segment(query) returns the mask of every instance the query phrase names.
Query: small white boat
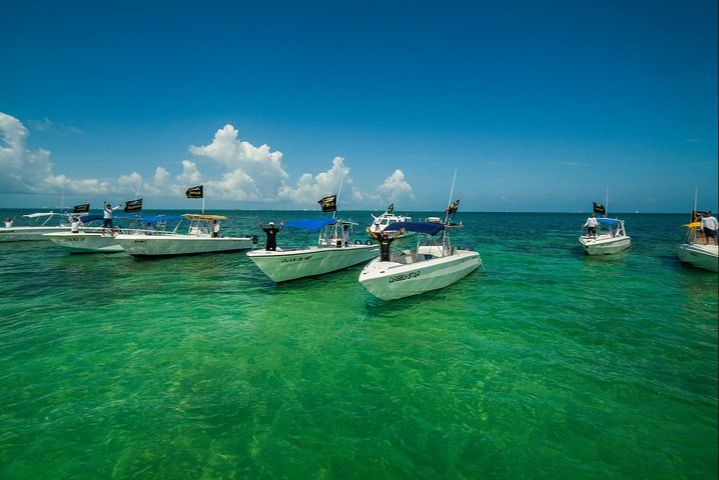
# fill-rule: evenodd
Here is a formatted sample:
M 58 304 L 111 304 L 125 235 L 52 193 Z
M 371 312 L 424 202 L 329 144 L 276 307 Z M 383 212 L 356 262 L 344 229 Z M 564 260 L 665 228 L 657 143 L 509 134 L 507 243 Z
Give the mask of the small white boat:
M 396 215 L 394 212 L 394 207 L 392 203 L 384 213 L 379 216 L 375 216 L 371 214 L 374 220 L 369 227 L 370 231 L 378 235 L 379 235 L 390 225 L 400 222 L 412 222 L 412 218 L 407 215 Z M 414 232 L 406 232 L 399 237 L 404 237 L 414 235 Z
M 184 220 L 182 216 L 123 217 L 117 215 L 114 219 L 120 222 L 129 220 L 133 223 L 126 227 L 117 226 L 113 229 L 91 226 L 87 226 L 82 230 L 76 233 L 68 232 L 56 232 L 45 234 L 47 238 L 57 245 L 71 253 L 119 253 L 125 251 L 115 238 L 119 235 L 156 235 L 161 234 L 167 221 Z M 102 215 L 79 217 L 83 224 L 103 219 Z
M 199 214 L 184 214 L 184 218 L 190 221 L 188 234 L 181 234 L 177 233 L 180 223 L 170 232 L 156 231 L 151 236 L 144 233 L 120 234 L 115 237 L 116 242 L 126 251 L 135 257 L 159 257 L 224 252 L 251 249 L 254 245 L 252 237 L 212 237 L 212 222 L 227 219 L 223 216 Z
M 623 251 L 627 249 L 631 246 L 631 237 L 627 235 L 623 220 L 606 218 L 597 218 L 599 224 L 596 236 L 582 235 L 578 240 L 588 255 L 598 255 L 615 254 Z
M 717 246 L 712 243 L 708 244 L 698 243 L 698 233 L 701 232 L 701 222 L 693 222 L 685 226 L 689 229 L 684 243 L 678 247 L 678 255 L 681 261 L 698 268 L 714 272 L 719 272 L 719 250 Z
M 284 248 L 273 251 L 258 249 L 248 252 L 247 256 L 256 264 L 259 269 L 275 282 L 281 282 L 328 273 L 342 269 L 368 261 L 377 256 L 379 252 L 378 246 L 373 243 L 369 245 L 358 240 L 353 241 L 351 236 L 354 223 L 331 219 L 318 219 L 316 220 L 302 220 L 286 222 L 283 228 L 297 228 L 319 233 L 317 245 L 308 246 L 297 248 Z M 348 235 L 343 234 L 347 229 Z
M 390 231 L 403 228 L 407 231 L 420 233 L 416 249 L 392 253 L 389 261 L 384 261 L 380 258 L 375 259 L 363 269 L 359 277 L 359 282 L 373 295 L 383 300 L 392 300 L 419 294 L 432 290 L 443 288 L 456 282 L 483 265 L 479 253 L 475 251 L 460 249 L 451 244 L 448 232 L 441 223 L 419 223 L 404 222 L 394 224 L 386 229 Z M 442 231 L 440 242 L 434 241 L 433 236 Z
M 62 213 L 46 212 L 48 213 L 35 213 L 21 216 L 27 220 L 27 224 L 15 226 L 8 228 L 4 226 L 0 227 L 0 242 L 35 241 L 45 241 L 50 240 L 43 235 L 47 233 L 70 231 L 70 214 Z

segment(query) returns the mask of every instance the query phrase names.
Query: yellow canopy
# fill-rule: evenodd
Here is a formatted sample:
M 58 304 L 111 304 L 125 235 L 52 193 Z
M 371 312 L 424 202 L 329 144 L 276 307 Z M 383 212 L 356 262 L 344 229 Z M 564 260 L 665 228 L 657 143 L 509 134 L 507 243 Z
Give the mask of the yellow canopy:
M 686 227 L 691 228 L 689 229 L 700 228 L 701 226 L 701 222 L 693 222 L 687 225 L 684 225 L 684 227 Z
M 183 216 L 188 219 L 193 220 L 223 220 L 227 218 L 225 216 L 217 215 L 195 214 L 184 214 Z

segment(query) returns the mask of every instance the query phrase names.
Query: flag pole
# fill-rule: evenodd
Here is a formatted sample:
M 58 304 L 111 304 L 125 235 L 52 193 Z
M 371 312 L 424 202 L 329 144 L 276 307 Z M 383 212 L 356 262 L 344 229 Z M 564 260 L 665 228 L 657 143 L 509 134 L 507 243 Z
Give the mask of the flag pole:
M 205 212 L 205 198 L 204 193 L 203 191 L 202 202 L 202 214 L 206 213 Z
M 338 191 L 335 201 L 335 209 L 333 213 L 333 217 L 331 218 L 336 219 L 337 207 L 341 193 L 344 179 L 344 174 L 341 179 L 340 185 Z
M 608 214 L 609 208 L 608 210 L 609 192 L 609 188 L 607 185 L 606 189 L 605 204 L 605 211 L 604 218 L 608 218 Z
M 697 209 L 698 205 L 698 186 L 699 185 L 695 186 L 694 206 L 694 209 L 692 213 L 692 217 L 690 221 L 690 223 L 694 221 L 694 217 L 696 214 Z

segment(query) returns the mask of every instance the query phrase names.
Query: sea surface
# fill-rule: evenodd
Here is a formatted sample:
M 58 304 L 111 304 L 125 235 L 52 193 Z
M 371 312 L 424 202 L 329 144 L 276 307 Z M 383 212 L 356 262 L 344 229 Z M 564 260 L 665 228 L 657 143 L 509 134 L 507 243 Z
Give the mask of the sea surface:
M 454 236 L 455 243 L 479 250 L 486 268 L 443 290 L 392 302 L 376 300 L 357 282 L 362 266 L 319 277 L 275 285 L 242 252 L 140 261 L 126 254 L 71 255 L 46 242 L 0 244 L 0 477 L 4 479 L 522 479 L 717 478 L 718 374 L 718 275 L 682 265 L 675 255 L 688 215 L 622 214 L 634 244 L 627 253 L 605 258 L 586 257 L 576 241 L 586 214 L 511 214 L 459 212 L 466 227 Z M 257 222 L 322 217 L 322 213 L 224 211 L 223 234 L 259 233 Z M 285 231 L 279 235 L 279 245 L 313 240 L 313 236 Z M 371 220 L 368 212 L 344 212 L 363 227 Z

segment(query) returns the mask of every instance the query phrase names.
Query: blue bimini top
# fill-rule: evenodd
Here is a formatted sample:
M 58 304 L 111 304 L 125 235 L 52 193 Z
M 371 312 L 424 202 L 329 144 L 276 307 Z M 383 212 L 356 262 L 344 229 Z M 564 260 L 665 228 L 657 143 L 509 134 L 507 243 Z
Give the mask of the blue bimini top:
M 416 222 L 397 222 L 391 224 L 384 229 L 384 231 L 396 231 L 403 228 L 407 231 L 434 235 L 440 231 L 445 229 L 443 224 L 438 223 Z
M 337 220 L 333 219 L 309 219 L 305 220 L 299 220 L 291 221 L 284 223 L 284 227 L 291 228 L 304 229 L 312 231 L 318 231 L 327 226 L 332 225 L 337 223 Z
M 599 218 L 597 219 L 598 223 L 612 226 L 615 225 L 619 224 L 619 220 L 606 218 Z

